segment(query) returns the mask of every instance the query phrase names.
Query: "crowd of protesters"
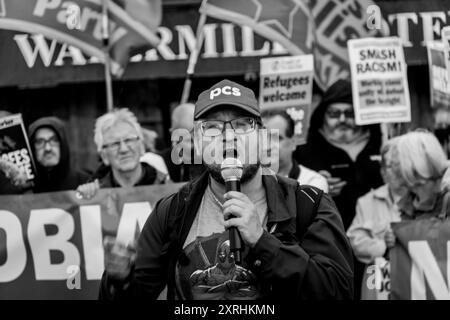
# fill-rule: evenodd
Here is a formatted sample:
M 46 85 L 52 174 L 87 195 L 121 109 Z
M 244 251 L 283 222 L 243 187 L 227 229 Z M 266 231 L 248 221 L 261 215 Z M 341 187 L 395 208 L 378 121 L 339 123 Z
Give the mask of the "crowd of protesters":
M 334 200 L 353 251 L 354 265 L 354 297 L 359 298 L 365 272 L 377 257 L 388 257 L 389 250 L 395 243 L 395 237 L 391 229 L 391 223 L 411 219 L 424 219 L 446 214 L 448 206 L 446 194 L 450 189 L 447 155 L 434 133 L 424 130 L 417 130 L 383 141 L 380 125 L 356 126 L 352 98 L 351 83 L 346 80 L 339 80 L 324 93 L 319 104 L 312 113 L 306 145 L 297 146 L 293 137 L 295 123 L 285 111 L 263 112 L 261 116 L 265 128 L 279 130 L 279 176 L 290 178 L 302 185 L 310 185 L 322 190 Z M 204 166 L 187 161 L 174 164 L 173 149 L 180 144 L 191 146 L 179 150 L 191 150 L 190 154 L 177 155 L 183 159 L 193 158 L 192 141 L 174 139 L 170 148 L 159 151 L 155 148 L 155 134 L 141 127 L 133 113 L 127 109 L 116 109 L 98 118 L 93 129 L 95 143 L 101 162 L 91 175 L 75 170 L 70 164 L 70 150 L 63 121 L 55 117 L 39 118 L 28 127 L 28 136 L 36 164 L 37 174 L 32 192 L 36 193 L 75 190 L 84 197 L 91 199 L 100 188 L 128 187 L 166 183 L 194 181 L 204 172 Z M 13 165 L 2 160 L 0 164 L 0 194 L 22 194 L 26 189 L 22 184 L 20 174 Z M 173 110 L 170 130 L 183 129 L 193 133 L 195 105 L 189 103 L 180 105 Z M 8 113 L 0 113 L 1 118 Z

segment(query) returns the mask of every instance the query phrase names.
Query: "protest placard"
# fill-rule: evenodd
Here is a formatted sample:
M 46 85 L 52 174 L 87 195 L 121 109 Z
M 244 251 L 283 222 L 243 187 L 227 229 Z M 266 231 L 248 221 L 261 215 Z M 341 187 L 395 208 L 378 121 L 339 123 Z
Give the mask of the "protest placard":
M 397 223 L 392 223 L 392 228 L 396 238 L 396 243 L 389 253 L 391 264 L 391 299 L 396 300 L 450 300 L 449 272 L 450 268 L 450 220 L 437 218 L 430 219 L 421 219 L 404 221 Z
M 430 100 L 432 108 L 445 108 L 450 105 L 450 93 L 449 74 L 447 68 L 448 54 L 448 50 L 443 42 L 433 41 L 427 43 L 428 64 L 429 68 L 430 88 Z
M 178 191 L 183 183 L 145 186 L 130 188 L 100 189 L 93 199 L 79 199 L 74 191 L 34 194 L 0 196 L 0 299 L 51 299 L 98 299 L 100 281 L 104 268 L 104 249 L 103 244 L 105 237 L 114 237 L 120 242 L 126 244 L 132 243 L 138 236 L 157 201 L 163 197 Z
M 4 160 L 8 161 L 14 164 L 25 174 L 27 183 L 31 185 L 35 178 L 36 172 L 32 155 L 27 135 L 24 126 L 21 114 L 16 114 L 9 116 L 0 118 L 0 157 Z
M 450 78 L 450 53 L 449 55 L 450 49 L 450 26 L 446 26 L 441 29 L 441 42 L 443 43 L 444 47 L 446 50 L 446 60 L 447 76 L 449 80 Z
M 311 108 L 314 67 L 313 55 L 298 55 L 298 56 L 266 58 L 260 60 L 260 89 L 259 102 L 262 110 L 285 110 L 295 122 L 295 128 L 294 133 L 297 144 L 302 144 L 306 142 L 306 134 L 308 130 Z
M 411 109 L 409 92 L 404 54 L 401 40 L 397 37 L 387 37 L 385 38 L 373 38 L 353 39 L 348 41 L 348 46 L 352 79 L 353 102 L 355 114 L 355 120 L 357 125 L 365 125 L 377 123 L 411 122 Z

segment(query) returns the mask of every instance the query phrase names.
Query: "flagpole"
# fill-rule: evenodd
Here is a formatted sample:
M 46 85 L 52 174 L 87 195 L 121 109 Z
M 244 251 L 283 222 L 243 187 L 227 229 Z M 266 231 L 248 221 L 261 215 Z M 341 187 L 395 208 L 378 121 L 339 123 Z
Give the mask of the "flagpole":
M 194 50 L 190 54 L 187 71 L 186 72 L 186 76 L 183 89 L 182 96 L 180 103 L 182 104 L 187 102 L 189 98 L 192 82 L 192 78 L 198 59 L 199 54 L 202 46 L 204 37 L 203 28 L 206 22 L 207 15 L 203 12 L 200 16 L 196 32 L 196 44 Z M 203 0 L 201 7 L 207 1 Z
M 102 0 L 102 36 L 103 42 L 104 60 L 105 58 L 104 65 L 104 70 L 106 86 L 106 91 L 107 111 L 109 112 L 113 110 L 113 92 L 112 88 L 111 67 L 111 61 L 109 53 L 109 28 L 108 5 L 108 0 Z

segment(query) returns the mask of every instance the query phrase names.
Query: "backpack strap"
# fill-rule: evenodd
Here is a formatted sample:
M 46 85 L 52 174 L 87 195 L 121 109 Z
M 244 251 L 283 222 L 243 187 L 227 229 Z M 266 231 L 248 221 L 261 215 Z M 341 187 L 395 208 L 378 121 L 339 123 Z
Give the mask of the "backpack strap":
M 319 204 L 321 200 L 323 193 L 321 189 L 307 185 L 298 185 L 296 190 L 297 208 L 297 235 L 300 241 L 303 238 L 308 228 L 316 216 Z

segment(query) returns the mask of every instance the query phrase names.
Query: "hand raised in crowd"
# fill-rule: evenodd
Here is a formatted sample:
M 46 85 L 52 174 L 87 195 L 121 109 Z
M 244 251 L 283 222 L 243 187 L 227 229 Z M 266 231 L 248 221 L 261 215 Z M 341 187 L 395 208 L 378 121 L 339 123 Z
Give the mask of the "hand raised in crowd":
M 391 248 L 395 246 L 396 238 L 392 230 L 393 229 L 389 229 L 385 234 L 384 238 L 387 248 Z
M 328 171 L 324 170 L 320 170 L 319 173 L 327 179 L 327 181 L 329 188 L 329 195 L 333 197 L 338 196 L 339 196 L 341 192 L 343 187 L 347 184 L 347 182 L 337 177 L 332 177 L 332 176 Z
M 104 259 L 105 271 L 107 272 L 108 276 L 118 281 L 125 281 L 131 272 L 134 262 L 136 258 L 136 247 L 134 243 L 127 246 L 125 244 L 118 242 L 114 237 L 110 237 L 106 236 L 104 240 L 104 248 L 105 252 Z
M 77 189 L 77 195 L 79 194 L 82 198 L 86 199 L 90 199 L 94 197 L 99 189 L 100 189 L 100 185 L 98 179 L 97 179 L 92 182 L 80 185 Z
M 256 207 L 250 199 L 243 193 L 235 191 L 231 191 L 224 194 L 225 201 L 223 205 L 223 211 L 225 222 L 225 228 L 236 227 L 240 232 L 243 240 L 251 247 L 255 245 L 263 234 L 263 229 Z

